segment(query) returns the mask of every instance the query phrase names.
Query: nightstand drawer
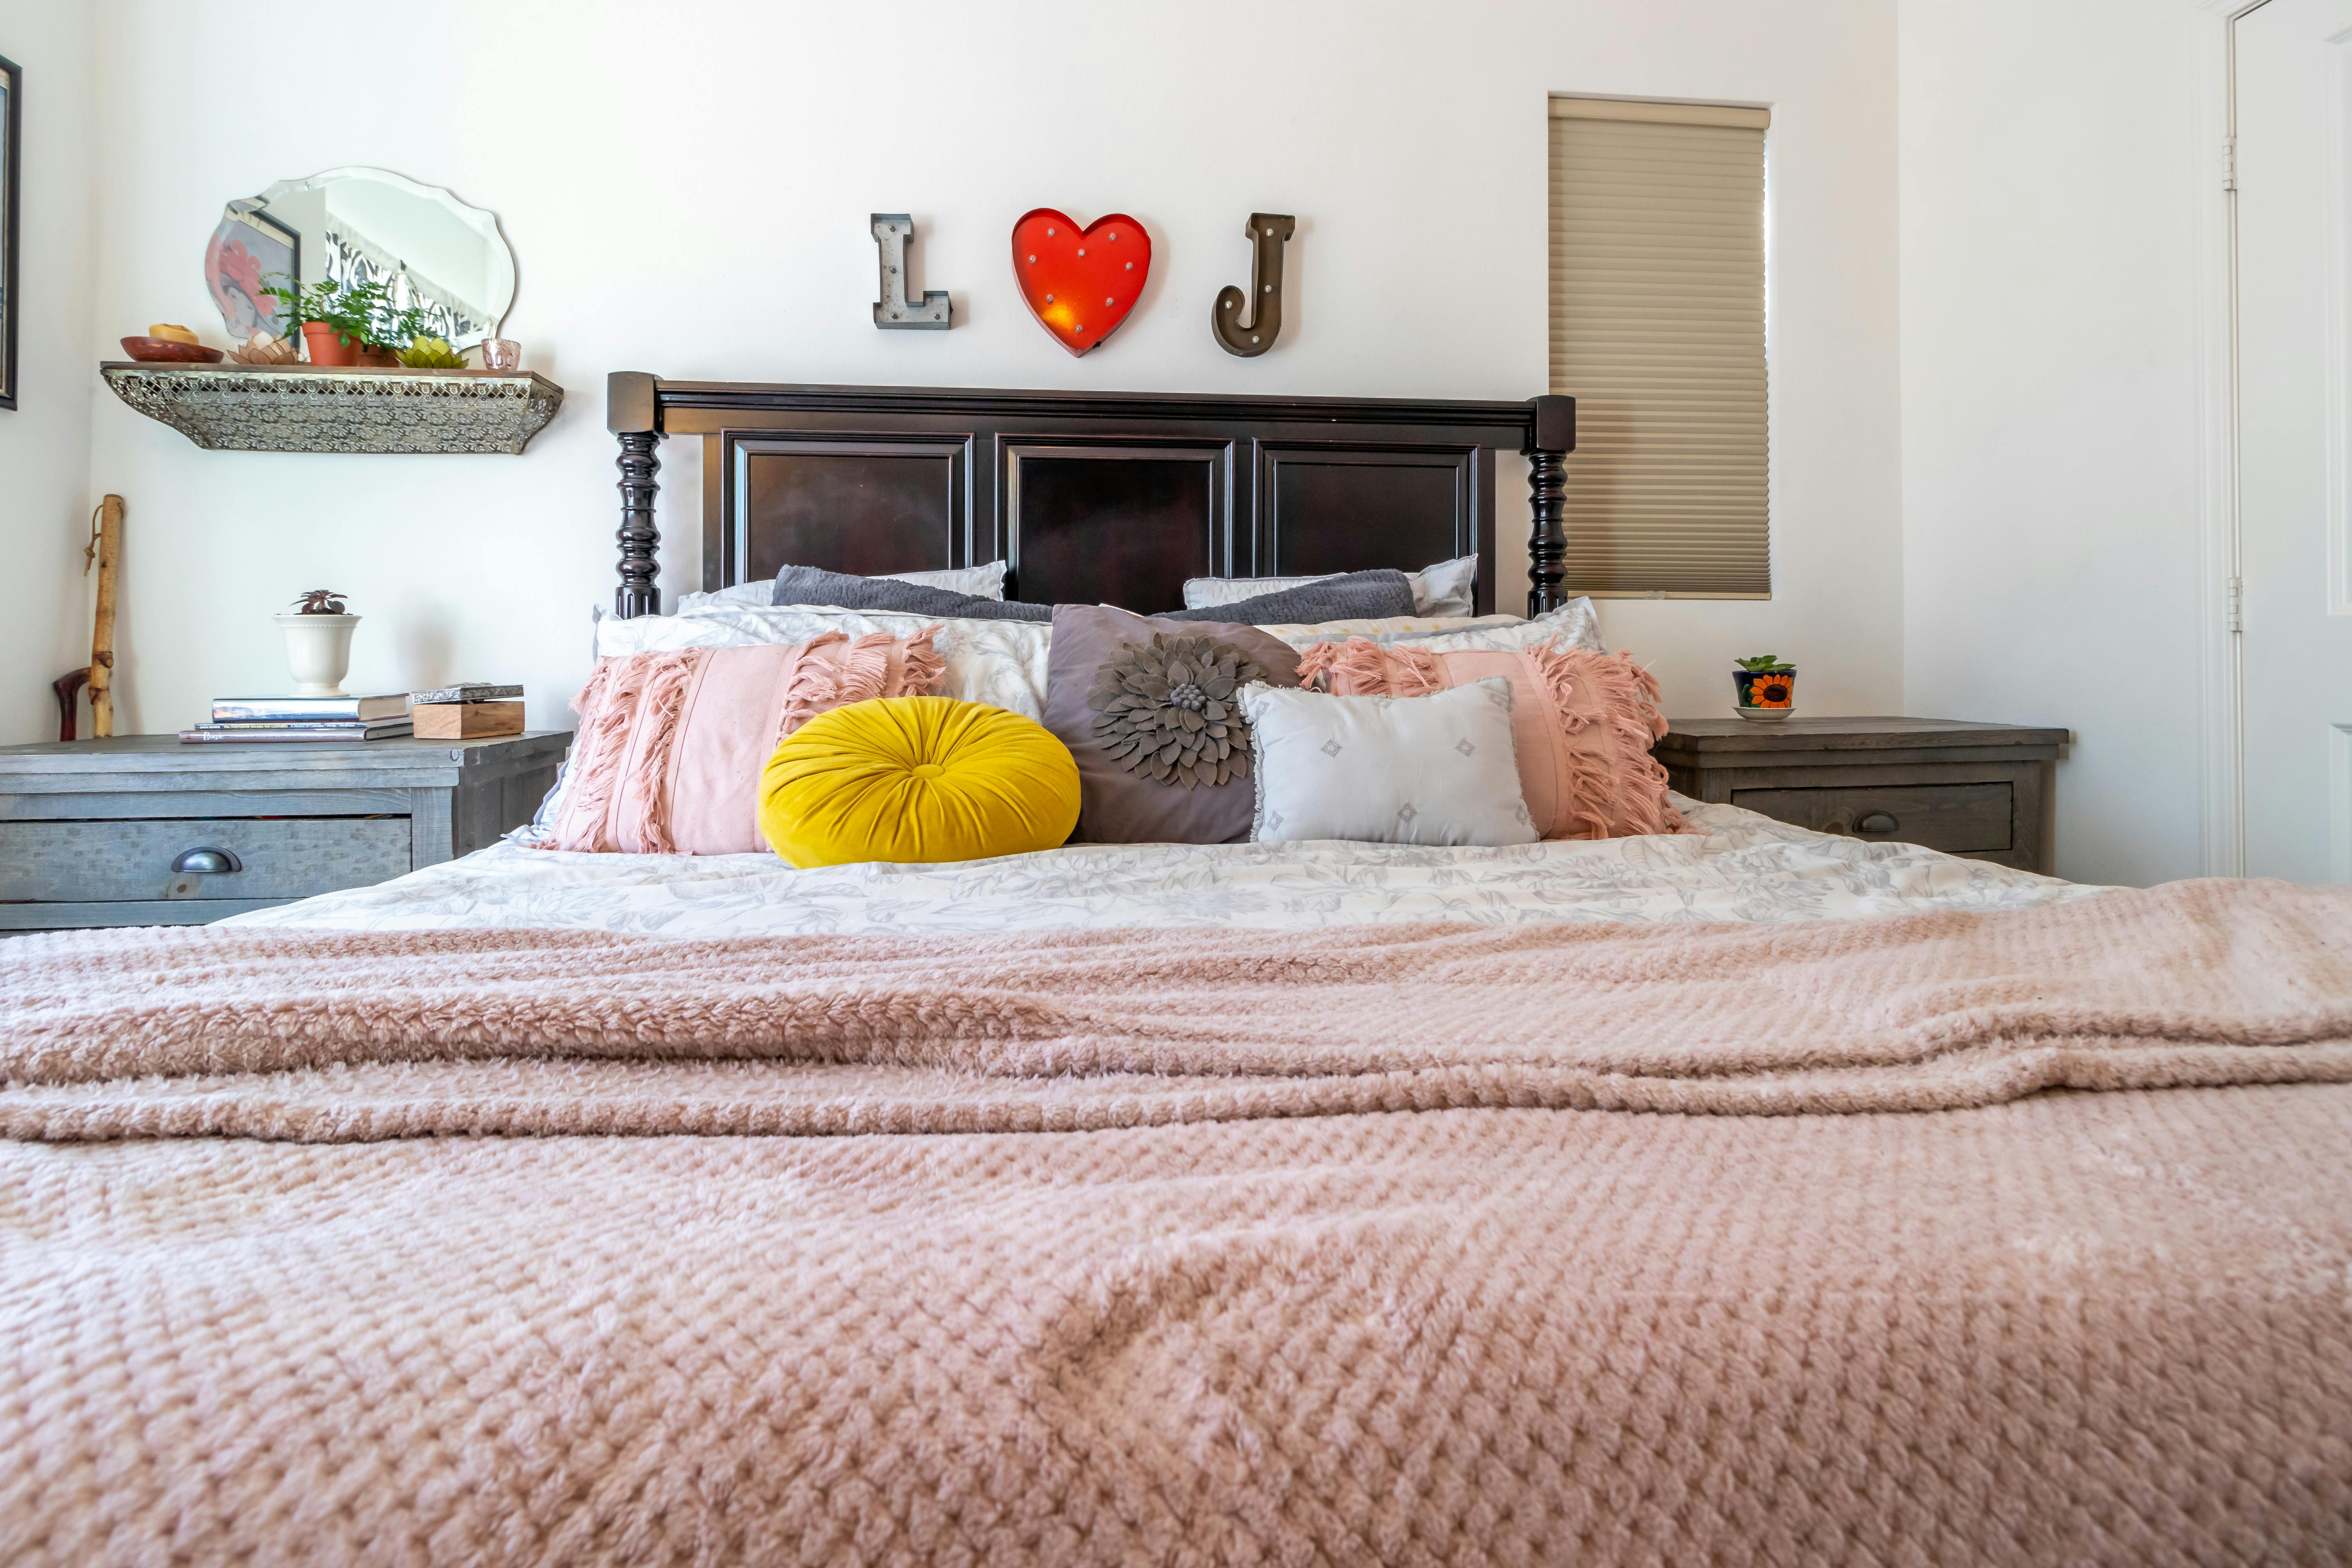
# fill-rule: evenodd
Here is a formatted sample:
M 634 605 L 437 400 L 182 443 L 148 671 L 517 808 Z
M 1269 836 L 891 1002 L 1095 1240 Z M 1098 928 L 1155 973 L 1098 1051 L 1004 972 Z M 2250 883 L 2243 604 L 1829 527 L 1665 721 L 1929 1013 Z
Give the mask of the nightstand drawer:
M 2012 848 L 2013 788 L 2007 783 L 1843 787 L 1734 789 L 1729 803 L 1792 825 L 1872 840 L 1911 843 L 1954 854 L 2007 850 Z
M 226 900 L 287 900 L 378 882 L 412 869 L 412 823 L 404 817 L 214 818 L 0 823 L 0 901 Z M 197 848 L 226 851 L 241 869 L 209 873 L 173 872 L 174 860 Z
M 0 931 L 204 922 L 325 892 L 367 885 L 474 852 L 528 820 L 556 776 L 570 734 L 544 732 L 491 739 L 436 741 L 401 737 L 364 742 L 181 744 L 173 733 L 0 747 Z M 210 871 L 171 869 L 184 854 L 203 848 L 225 852 Z

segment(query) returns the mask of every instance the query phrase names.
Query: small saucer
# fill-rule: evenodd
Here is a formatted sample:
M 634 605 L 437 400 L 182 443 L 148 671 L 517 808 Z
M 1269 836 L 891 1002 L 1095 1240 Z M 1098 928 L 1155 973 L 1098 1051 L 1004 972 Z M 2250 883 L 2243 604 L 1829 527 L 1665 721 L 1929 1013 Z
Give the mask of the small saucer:
M 1735 706 L 1735 712 L 1743 719 L 1770 721 L 1785 721 L 1792 717 L 1795 711 L 1794 708 L 1774 709 L 1750 708 Z
M 146 363 L 219 363 L 224 357 L 223 351 L 196 344 L 188 344 L 171 340 L 142 336 L 121 338 L 121 344 L 132 360 Z

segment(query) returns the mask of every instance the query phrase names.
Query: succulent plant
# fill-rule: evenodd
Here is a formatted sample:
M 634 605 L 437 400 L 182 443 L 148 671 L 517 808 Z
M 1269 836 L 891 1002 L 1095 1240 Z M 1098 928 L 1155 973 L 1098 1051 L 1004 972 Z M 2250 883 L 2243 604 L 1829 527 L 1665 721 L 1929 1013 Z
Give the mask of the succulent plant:
M 1099 667 L 1087 702 L 1096 714 L 1093 729 L 1108 752 L 1128 770 L 1171 786 L 1218 785 L 1248 773 L 1249 734 L 1235 695 L 1240 687 L 1266 674 L 1242 649 L 1215 638 L 1160 633 L 1146 643 L 1128 643 Z
M 465 358 L 444 339 L 431 336 L 415 336 L 409 348 L 398 351 L 396 356 L 400 363 L 410 368 L 454 369 L 465 367 Z
M 337 616 L 346 614 L 346 595 L 337 591 L 326 590 L 307 591 L 295 604 L 299 614 L 307 615 Z
M 1782 662 L 1777 655 L 1764 655 L 1751 658 L 1739 658 L 1735 661 L 1741 669 L 1760 673 L 1793 672 L 1794 667 Z

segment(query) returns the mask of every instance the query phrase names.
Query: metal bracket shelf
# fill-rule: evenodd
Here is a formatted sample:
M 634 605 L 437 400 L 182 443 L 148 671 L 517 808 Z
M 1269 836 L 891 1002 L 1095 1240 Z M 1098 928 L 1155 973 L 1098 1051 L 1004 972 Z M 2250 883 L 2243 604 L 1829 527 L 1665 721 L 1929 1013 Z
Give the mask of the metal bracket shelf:
M 100 367 L 108 384 L 131 409 L 177 429 L 205 450 L 405 454 L 520 454 L 562 407 L 564 389 L 532 372 L 389 370 L 105 362 Z

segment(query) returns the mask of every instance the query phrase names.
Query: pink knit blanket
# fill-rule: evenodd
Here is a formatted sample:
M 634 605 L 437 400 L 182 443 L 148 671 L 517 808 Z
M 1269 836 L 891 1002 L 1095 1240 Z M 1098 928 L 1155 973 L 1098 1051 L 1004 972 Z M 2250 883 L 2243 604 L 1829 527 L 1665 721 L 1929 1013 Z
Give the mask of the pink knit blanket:
M 0 944 L 0 1552 L 9 1563 L 2328 1562 L 2352 1552 L 2352 894 L 2206 881 L 2011 912 L 1770 928 L 1574 926 L 680 942 L 578 933 L 321 934 L 215 929 L 36 937 Z

